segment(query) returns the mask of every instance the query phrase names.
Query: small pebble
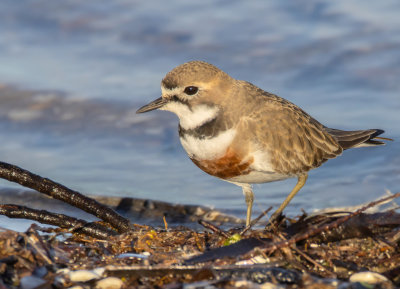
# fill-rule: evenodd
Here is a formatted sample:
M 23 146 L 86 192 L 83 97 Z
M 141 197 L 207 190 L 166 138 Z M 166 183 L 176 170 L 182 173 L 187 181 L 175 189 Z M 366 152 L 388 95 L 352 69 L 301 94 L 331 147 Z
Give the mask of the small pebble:
M 374 288 L 376 287 L 388 289 L 394 288 L 394 284 L 384 276 L 380 274 L 373 272 L 359 272 L 361 273 L 356 273 L 352 275 L 349 279 L 350 282 L 361 285 L 366 288 L 370 288 L 371 286 Z
M 285 289 L 282 286 L 268 282 L 266 282 L 262 284 L 258 284 L 250 281 L 245 280 L 235 281 L 234 286 L 237 288 L 245 288 L 264 289 Z
M 131 258 L 142 259 L 146 259 L 150 256 L 145 254 L 129 253 L 123 253 L 119 255 L 118 254 L 117 258 Z
M 256 256 L 246 260 L 242 260 L 235 263 L 237 265 L 246 265 L 263 264 L 268 263 L 270 261 L 269 259 L 264 257 L 260 255 L 258 255 Z
M 109 277 L 98 281 L 96 284 L 95 288 L 98 289 L 118 289 L 122 287 L 123 283 L 124 282 L 120 279 L 115 277 Z
M 92 280 L 99 279 L 101 278 L 104 271 L 104 268 L 95 268 L 97 269 L 89 270 L 84 270 L 70 271 L 67 275 L 70 281 L 75 282 L 86 282 Z
M 23 277 L 20 282 L 20 287 L 23 289 L 29 289 L 38 288 L 45 285 L 47 282 L 47 281 L 41 278 L 34 276 L 25 276 L 27 277 Z
M 387 282 L 390 282 L 386 277 L 380 274 L 373 272 L 368 272 L 362 272 L 353 274 L 350 278 L 349 277 L 350 282 L 354 283 L 356 282 L 372 284 L 379 284 Z

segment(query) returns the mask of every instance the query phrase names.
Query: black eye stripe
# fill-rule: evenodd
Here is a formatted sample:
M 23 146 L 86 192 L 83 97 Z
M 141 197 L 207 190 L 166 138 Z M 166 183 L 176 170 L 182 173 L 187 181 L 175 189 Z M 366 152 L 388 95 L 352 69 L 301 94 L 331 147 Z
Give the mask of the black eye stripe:
M 177 97 L 177 95 L 173 95 L 170 99 L 170 101 L 178 102 L 179 103 L 184 104 L 190 107 L 189 102 L 187 100 L 183 100 Z
M 185 88 L 184 93 L 186 93 L 188 95 L 193 95 L 197 93 L 198 91 L 198 87 L 194 86 L 189 86 Z

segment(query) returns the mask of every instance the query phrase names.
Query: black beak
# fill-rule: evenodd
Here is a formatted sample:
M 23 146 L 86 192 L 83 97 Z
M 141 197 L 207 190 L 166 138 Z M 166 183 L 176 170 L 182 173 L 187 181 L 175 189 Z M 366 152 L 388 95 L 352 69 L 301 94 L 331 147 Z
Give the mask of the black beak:
M 154 110 L 159 108 L 165 105 L 168 101 L 165 99 L 161 97 L 160 97 L 146 105 L 143 106 L 136 111 L 136 113 L 142 113 Z

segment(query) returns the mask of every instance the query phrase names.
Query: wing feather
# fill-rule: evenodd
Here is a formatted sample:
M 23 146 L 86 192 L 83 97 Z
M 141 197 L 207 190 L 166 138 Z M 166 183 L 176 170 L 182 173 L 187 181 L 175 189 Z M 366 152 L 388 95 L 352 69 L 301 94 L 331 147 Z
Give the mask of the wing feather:
M 288 101 L 274 95 L 268 94 L 268 98 L 265 104 L 262 108 L 258 107 L 245 121 L 254 122 L 250 127 L 256 128 L 253 133 L 254 140 L 261 149 L 268 152 L 272 165 L 277 172 L 284 174 L 300 174 L 317 167 L 329 159 L 334 158 L 342 153 L 342 148 L 336 140 L 326 131 L 324 126 L 310 116 L 298 107 Z

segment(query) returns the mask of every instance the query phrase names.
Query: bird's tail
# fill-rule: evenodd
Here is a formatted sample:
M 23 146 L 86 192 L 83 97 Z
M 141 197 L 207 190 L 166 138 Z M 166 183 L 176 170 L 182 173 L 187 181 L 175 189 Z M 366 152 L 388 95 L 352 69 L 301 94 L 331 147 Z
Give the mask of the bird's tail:
M 376 146 L 386 144 L 381 140 L 393 141 L 389 138 L 377 137 L 385 132 L 384 130 L 378 129 L 360 130 L 354 131 L 346 131 L 335 129 L 329 128 L 325 128 L 327 132 L 333 136 L 338 142 L 340 146 L 344 149 L 354 148 L 359 147 Z

